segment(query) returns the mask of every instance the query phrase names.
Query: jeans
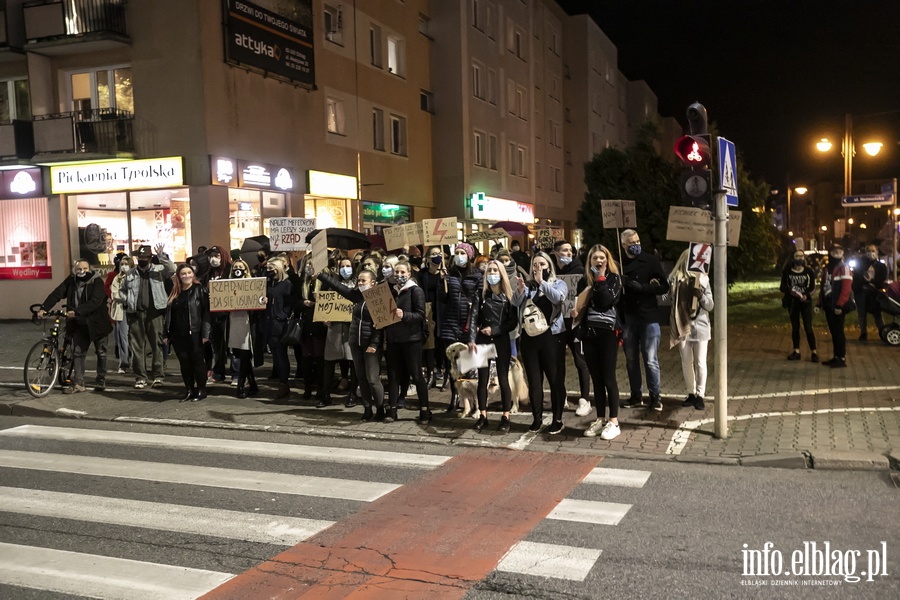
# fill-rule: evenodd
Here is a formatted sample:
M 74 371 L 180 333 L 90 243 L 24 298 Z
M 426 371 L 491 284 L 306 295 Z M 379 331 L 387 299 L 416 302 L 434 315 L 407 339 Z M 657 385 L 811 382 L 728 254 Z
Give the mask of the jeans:
M 128 322 L 124 319 L 115 322 L 114 329 L 114 337 L 118 355 L 118 364 L 120 369 L 129 369 L 131 366 L 131 356 L 129 342 L 129 333 Z
M 800 326 L 801 318 L 809 347 L 812 352 L 816 352 L 817 346 L 814 332 L 812 328 L 812 302 L 802 302 L 792 298 L 789 310 L 789 315 L 792 328 L 792 341 L 794 349 L 800 349 Z
M 826 300 L 826 304 L 824 311 L 829 331 L 832 337 L 833 352 L 833 356 L 842 359 L 846 357 L 846 352 L 845 319 L 846 313 L 835 314 L 834 309 L 829 306 L 830 301 L 830 297 Z
M 91 340 L 87 327 L 79 326 L 75 326 L 72 332 L 73 354 L 73 383 L 80 385 L 84 385 L 85 364 L 85 357 L 90 344 L 94 344 L 97 361 L 97 371 L 95 383 L 100 386 L 105 385 L 107 371 L 106 366 L 107 340 L 106 336 L 96 340 Z
M 412 381 L 416 388 L 420 409 L 429 410 L 428 386 L 421 369 L 421 364 L 423 352 L 422 347 L 424 342 L 420 341 L 396 342 L 388 342 L 386 348 L 386 359 L 388 367 L 389 401 L 389 406 L 392 410 L 397 407 L 397 401 L 400 390 L 400 383 L 406 381 Z
M 173 349 L 179 361 L 182 380 L 187 390 L 205 390 L 207 378 L 207 367 L 204 352 L 204 346 L 199 333 L 189 334 L 183 337 L 173 337 L 170 341 Z
M 650 395 L 657 398 L 660 394 L 660 372 L 658 360 L 658 349 L 660 337 L 660 327 L 658 323 L 634 322 L 626 322 L 623 330 L 627 372 L 632 396 L 640 396 L 642 392 L 641 359 L 643 359 L 644 369 L 646 373 L 647 385 Z
M 357 375 L 363 406 L 374 406 L 379 407 L 383 406 L 384 394 L 383 385 L 381 379 L 381 350 L 371 353 L 366 352 L 367 347 L 361 347 L 351 341 L 350 346 L 351 354 Z
M 583 353 L 583 346 L 580 340 L 576 339 L 575 331 L 571 327 L 570 323 L 565 330 L 560 335 L 572 354 L 575 367 L 578 373 L 580 398 L 590 399 L 591 375 Z M 566 353 L 564 347 L 558 358 L 559 362 L 557 369 L 559 377 L 565 379 L 566 367 Z

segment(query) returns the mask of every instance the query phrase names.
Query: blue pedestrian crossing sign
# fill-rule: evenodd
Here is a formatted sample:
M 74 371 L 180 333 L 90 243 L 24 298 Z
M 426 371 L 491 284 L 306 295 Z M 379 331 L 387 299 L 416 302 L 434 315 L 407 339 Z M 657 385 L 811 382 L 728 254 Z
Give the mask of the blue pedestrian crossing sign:
M 727 206 L 738 206 L 738 180 L 736 164 L 736 153 L 734 143 L 722 137 L 718 137 L 718 156 L 719 178 L 720 189 L 725 191 L 726 197 Z

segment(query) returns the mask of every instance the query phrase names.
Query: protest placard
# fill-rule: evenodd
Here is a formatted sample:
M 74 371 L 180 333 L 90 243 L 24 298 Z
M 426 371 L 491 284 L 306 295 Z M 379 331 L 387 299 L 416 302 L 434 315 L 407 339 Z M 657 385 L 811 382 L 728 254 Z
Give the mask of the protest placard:
M 635 202 L 627 200 L 601 200 L 601 211 L 603 228 L 607 229 L 620 228 L 632 228 L 637 227 Z
M 420 221 L 401 225 L 397 225 L 383 230 L 382 234 L 385 240 L 386 250 L 393 250 L 400 249 L 407 246 L 422 244 L 423 232 L 423 225 Z
M 541 229 L 537 231 L 536 239 L 539 247 L 543 249 L 552 249 L 556 241 L 564 239 L 564 229 L 560 228 L 550 228 L 548 229 Z
M 344 298 L 335 291 L 318 291 L 315 295 L 315 309 L 313 319 L 316 322 L 350 322 L 352 319 L 352 314 L 353 302 Z
M 366 303 L 366 307 L 369 311 L 376 329 L 380 329 L 397 322 L 401 320 L 394 315 L 394 311 L 397 307 L 388 283 L 384 282 L 362 292 Z
M 323 229 L 311 239 L 310 248 L 311 256 L 310 261 L 313 267 L 314 273 L 319 273 L 327 267 L 328 261 L 327 236 L 327 231 Z
M 264 310 L 266 306 L 266 278 L 217 279 L 209 281 L 210 312 L 219 312 L 241 310 Z
M 690 258 L 688 270 L 702 273 L 709 274 L 710 265 L 712 257 L 713 246 L 709 243 L 690 243 Z
M 666 239 L 672 241 L 699 242 L 714 243 L 714 222 L 710 212 L 700 208 L 673 206 L 669 210 L 668 224 Z M 734 246 L 739 246 L 740 227 L 743 214 L 739 211 L 728 211 L 728 236 L 727 245 Z
M 317 227 L 315 219 L 297 218 L 268 218 L 270 246 L 273 252 L 299 251 L 306 251 L 309 245 L 306 241 L 306 236 Z
M 446 217 L 435 219 L 425 219 L 422 221 L 423 229 L 423 239 L 422 243 L 427 246 L 447 244 L 454 244 L 459 242 L 457 221 L 457 217 Z
M 577 283 L 583 276 L 582 274 L 575 274 L 573 275 L 558 275 L 557 277 L 565 282 L 568 288 L 568 292 L 566 297 L 563 302 L 563 317 L 568 318 L 571 312 L 571 310 L 575 308 L 576 299 L 577 295 L 576 291 Z
M 466 236 L 466 241 L 471 243 L 506 238 L 510 237 L 509 233 L 504 228 L 497 228 L 471 233 Z

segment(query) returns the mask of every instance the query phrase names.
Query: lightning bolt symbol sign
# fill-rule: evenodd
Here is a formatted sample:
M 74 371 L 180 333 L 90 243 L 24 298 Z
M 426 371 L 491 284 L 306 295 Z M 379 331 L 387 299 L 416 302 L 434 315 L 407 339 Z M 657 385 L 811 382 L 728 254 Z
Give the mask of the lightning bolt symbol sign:
M 701 244 L 693 246 L 697 249 L 691 266 L 691 270 L 706 270 L 702 267 L 707 264 L 707 257 L 709 250 L 709 244 Z
M 442 219 L 436 220 L 433 232 L 433 235 L 438 236 L 443 239 L 447 233 L 447 227 L 445 227 Z

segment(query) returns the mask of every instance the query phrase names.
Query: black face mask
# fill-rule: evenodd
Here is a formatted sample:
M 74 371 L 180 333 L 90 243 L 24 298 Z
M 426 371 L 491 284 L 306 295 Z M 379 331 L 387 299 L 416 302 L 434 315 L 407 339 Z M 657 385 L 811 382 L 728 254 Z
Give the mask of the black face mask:
M 266 260 L 266 255 L 261 253 L 257 254 L 258 262 L 262 263 L 263 262 Z
M 801 266 L 805 265 L 805 259 L 800 258 L 797 258 L 793 259 L 793 264 L 796 266 Z
M 442 262 L 442 256 L 440 255 L 436 255 L 430 257 L 431 262 L 436 265 L 440 265 Z
M 546 281 L 550 279 L 550 273 L 549 269 L 543 269 L 542 272 L 542 279 Z
M 416 267 L 420 267 L 422 263 L 422 258 L 420 257 L 412 257 L 414 258 L 410 258 L 410 264 Z
M 232 277 L 235 278 L 243 278 L 244 276 L 244 271 L 241 269 L 236 269 L 232 271 Z
M 145 269 L 149 266 L 150 262 L 149 260 L 138 260 L 138 266 L 143 269 Z

